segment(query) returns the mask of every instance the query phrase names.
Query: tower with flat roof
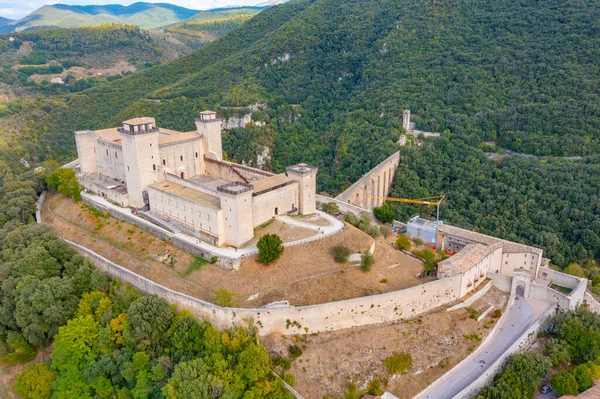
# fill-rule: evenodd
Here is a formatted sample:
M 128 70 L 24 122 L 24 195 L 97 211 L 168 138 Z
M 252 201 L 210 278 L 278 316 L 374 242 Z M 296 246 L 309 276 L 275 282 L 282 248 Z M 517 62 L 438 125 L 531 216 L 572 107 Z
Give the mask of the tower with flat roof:
M 117 129 L 121 137 L 121 141 L 125 174 L 130 205 L 139 208 L 144 207 L 148 202 L 147 187 L 159 181 L 158 163 L 159 161 L 159 149 L 158 136 L 159 130 L 156 126 L 154 118 L 144 117 L 127 120 L 123 122 L 123 127 Z
M 286 167 L 286 173 L 289 178 L 299 183 L 297 209 L 300 214 L 314 214 L 316 211 L 316 179 L 318 168 L 310 166 L 304 163 Z
M 214 159 L 219 161 L 223 160 L 222 152 L 221 133 L 221 120 L 216 117 L 216 112 L 206 110 L 201 112 L 196 120 L 197 131 L 201 135 L 204 146 L 205 155 L 207 158 Z

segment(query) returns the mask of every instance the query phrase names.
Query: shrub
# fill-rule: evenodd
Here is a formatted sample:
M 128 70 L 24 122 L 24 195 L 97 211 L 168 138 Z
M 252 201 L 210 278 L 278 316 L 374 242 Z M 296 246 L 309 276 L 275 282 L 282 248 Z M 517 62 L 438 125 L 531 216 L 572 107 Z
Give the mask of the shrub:
M 16 378 L 15 389 L 19 395 L 25 399 L 43 399 L 50 398 L 52 391 L 52 385 L 58 374 L 50 369 L 47 363 L 35 363 L 30 365 Z
M 12 352 L 7 354 L 4 359 L 9 365 L 13 365 L 19 363 L 24 363 L 31 360 L 35 357 L 35 350 L 33 346 L 27 342 L 25 338 L 19 333 L 14 331 L 10 331 L 7 333 L 7 337 L 6 341 L 8 346 Z
M 561 371 L 553 376 L 551 380 L 551 385 L 559 395 L 578 395 L 578 384 L 574 376 L 570 373 L 566 371 Z
M 396 246 L 397 246 L 399 250 L 409 250 L 411 246 L 410 242 L 407 237 L 403 234 L 399 234 L 396 240 Z
M 296 345 L 289 345 L 288 347 L 288 351 L 290 355 L 291 358 L 294 359 L 302 355 L 302 348 Z
M 367 220 L 361 220 L 361 221 L 358 226 L 359 229 L 364 232 L 368 234 L 374 238 L 378 237 L 380 234 L 379 228 L 376 226 L 371 225 L 371 223 Z
M 212 256 L 209 262 L 210 264 L 214 264 L 218 261 L 218 257 L 216 256 Z
M 571 372 L 577 382 L 578 387 L 579 391 L 584 391 L 590 388 L 593 384 L 592 370 L 587 363 L 585 363 L 578 366 L 574 369 Z
M 332 215 L 335 215 L 339 213 L 339 206 L 334 202 L 329 202 L 321 205 L 321 209 L 325 212 Z
M 413 238 L 413 240 L 414 244 L 418 246 L 423 244 L 423 240 L 421 238 L 417 237 Z
M 389 237 L 393 232 L 392 228 L 389 226 L 385 225 L 380 227 L 380 232 L 383 236 L 385 238 Z
M 259 252 L 258 257 L 258 261 L 266 265 L 270 264 L 272 262 L 280 257 L 284 250 L 281 239 L 278 235 L 274 234 L 264 234 L 259 240 L 257 245 Z
M 397 374 L 401 374 L 407 371 L 411 368 L 412 364 L 412 358 L 410 354 L 406 353 L 400 353 L 393 356 L 386 358 L 383 362 L 389 373 L 393 375 Z
M 220 306 L 227 307 L 231 307 L 235 306 L 235 294 L 225 289 L 220 289 L 215 292 L 215 303 Z
M 362 271 L 366 272 L 370 271 L 372 266 L 374 263 L 374 256 L 367 252 L 361 255 L 361 266 L 360 266 Z
M 334 258 L 335 262 L 339 263 L 343 263 L 347 262 L 350 252 L 349 248 L 346 247 L 342 245 L 338 245 L 333 247 Z
M 356 227 L 358 227 L 358 226 L 361 221 L 359 217 L 355 214 L 351 212 L 347 212 L 344 217 L 344 220 L 348 223 Z
M 290 373 L 284 373 L 282 377 L 282 378 L 286 383 L 292 387 L 294 387 L 296 383 L 296 381 L 294 375 Z
M 377 207 L 373 208 L 373 215 L 378 219 L 385 223 L 390 223 L 394 220 L 395 216 L 395 213 L 387 203 L 384 203 L 381 207 Z

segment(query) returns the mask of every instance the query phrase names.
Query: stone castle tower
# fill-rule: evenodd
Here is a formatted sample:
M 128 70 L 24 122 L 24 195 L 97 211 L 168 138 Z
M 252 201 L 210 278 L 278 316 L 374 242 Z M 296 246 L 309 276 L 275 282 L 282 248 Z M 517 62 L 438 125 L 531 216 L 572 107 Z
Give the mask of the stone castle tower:
M 123 159 L 130 205 L 136 207 L 141 208 L 148 202 L 147 197 L 147 187 L 159 181 L 159 174 L 157 166 L 159 159 L 159 151 L 158 134 L 159 130 L 156 126 L 154 118 L 145 117 L 128 120 L 123 122 L 123 127 L 117 129 L 120 134 L 123 151 Z
M 201 135 L 206 157 L 220 161 L 223 160 L 222 152 L 221 131 L 221 120 L 216 118 L 216 113 L 212 111 L 202 111 L 196 120 L 197 132 Z
M 407 132 L 409 131 L 410 127 L 410 111 L 409 109 L 405 109 L 403 113 L 402 126 L 403 129 Z
M 301 163 L 296 165 L 290 166 L 286 168 L 286 175 L 292 180 L 299 182 L 298 203 L 297 208 L 299 213 L 304 215 L 313 214 L 316 212 L 316 176 L 319 168 L 309 166 L 306 164 Z

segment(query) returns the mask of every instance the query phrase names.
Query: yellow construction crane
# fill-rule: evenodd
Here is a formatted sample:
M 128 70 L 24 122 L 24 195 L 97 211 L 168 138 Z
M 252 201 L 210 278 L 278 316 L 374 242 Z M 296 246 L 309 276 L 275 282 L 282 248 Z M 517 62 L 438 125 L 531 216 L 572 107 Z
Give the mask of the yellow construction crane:
M 442 203 L 446 196 L 444 194 L 439 196 L 435 196 L 424 198 L 416 199 L 398 198 L 384 197 L 374 196 L 370 196 L 367 198 L 383 199 L 381 200 L 389 201 L 407 203 L 420 204 L 425 205 L 428 207 L 433 206 L 437 206 L 437 220 L 439 223 L 439 207 L 441 203 Z

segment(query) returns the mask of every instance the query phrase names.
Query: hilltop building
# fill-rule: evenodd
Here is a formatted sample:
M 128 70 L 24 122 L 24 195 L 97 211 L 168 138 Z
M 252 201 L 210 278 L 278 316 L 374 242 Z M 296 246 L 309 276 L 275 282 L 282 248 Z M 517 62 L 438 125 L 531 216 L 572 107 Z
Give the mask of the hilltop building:
M 542 263 L 542 250 L 535 247 L 500 239 L 480 233 L 437 222 L 431 221 L 418 217 L 412 217 L 407 224 L 407 231 L 411 237 L 419 237 L 426 243 L 433 245 L 437 248 L 455 254 L 438 263 L 437 278 L 443 278 L 457 275 L 461 275 L 461 297 L 475 288 L 484 281 L 489 272 L 511 277 L 517 272 L 525 272 L 535 279 Z
M 215 246 L 229 245 L 239 247 L 254 237 L 254 228 L 264 223 L 274 216 L 289 213 L 311 214 L 316 212 L 316 182 L 317 168 L 302 164 L 286 167 L 286 173 L 274 174 L 223 160 L 221 137 L 221 122 L 213 111 L 202 111 L 196 121 L 197 131 L 181 132 L 157 127 L 154 118 L 144 117 L 124 121 L 122 127 L 97 130 L 79 131 L 75 134 L 80 167 L 79 181 L 88 190 L 124 207 L 148 208 L 151 214 Z

